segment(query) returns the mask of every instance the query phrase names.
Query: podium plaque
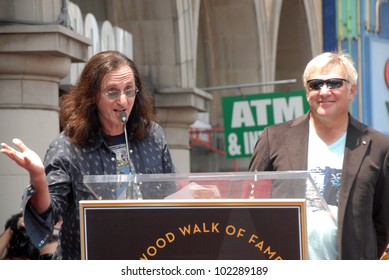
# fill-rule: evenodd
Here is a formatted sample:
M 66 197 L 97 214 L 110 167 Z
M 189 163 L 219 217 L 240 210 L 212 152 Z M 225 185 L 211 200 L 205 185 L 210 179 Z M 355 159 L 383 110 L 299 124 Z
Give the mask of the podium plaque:
M 185 200 L 170 201 L 166 200 L 104 201 L 86 201 L 81 203 L 83 218 L 83 259 L 125 259 L 130 260 L 181 259 L 238 259 L 263 260 L 302 259 L 306 258 L 305 205 L 304 200 L 243 200 L 226 201 L 222 200 Z

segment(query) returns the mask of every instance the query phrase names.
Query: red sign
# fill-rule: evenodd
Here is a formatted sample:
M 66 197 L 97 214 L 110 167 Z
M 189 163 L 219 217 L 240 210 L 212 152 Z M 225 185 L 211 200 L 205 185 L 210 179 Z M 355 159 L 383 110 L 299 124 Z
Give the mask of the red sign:
M 385 77 L 386 84 L 389 89 L 389 59 L 386 61 L 384 73 Z

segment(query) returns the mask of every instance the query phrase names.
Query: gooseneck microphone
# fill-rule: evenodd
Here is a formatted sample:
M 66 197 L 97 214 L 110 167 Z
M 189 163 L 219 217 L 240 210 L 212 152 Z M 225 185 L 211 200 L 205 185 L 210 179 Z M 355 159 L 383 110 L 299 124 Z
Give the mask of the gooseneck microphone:
M 130 158 L 129 147 L 127 133 L 126 124 L 127 120 L 127 116 L 125 112 L 123 111 L 121 111 L 119 115 L 120 115 L 120 118 L 124 125 L 125 139 L 128 162 L 131 174 L 132 173 L 136 171 L 134 170 L 132 170 L 130 163 Z
M 130 152 L 128 140 L 126 124 L 127 120 L 127 114 L 123 111 L 122 110 L 119 114 L 121 121 L 123 122 L 125 137 L 126 148 L 128 163 L 131 175 L 135 175 L 136 174 L 134 166 L 132 163 L 130 156 Z M 134 189 L 131 183 L 130 181 L 129 183 L 129 198 L 132 199 L 136 198 L 138 199 L 142 199 L 142 194 L 138 185 L 135 180 L 133 184 L 135 185 L 135 192 L 134 194 Z

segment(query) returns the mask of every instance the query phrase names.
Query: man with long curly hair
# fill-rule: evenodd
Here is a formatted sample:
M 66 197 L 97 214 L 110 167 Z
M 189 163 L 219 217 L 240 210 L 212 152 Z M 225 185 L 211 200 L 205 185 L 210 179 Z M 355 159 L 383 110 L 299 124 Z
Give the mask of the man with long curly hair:
M 18 151 L 3 142 L 1 151 L 30 173 L 30 184 L 24 195 L 24 216 L 27 232 L 35 245 L 39 248 L 44 246 L 51 237 L 54 226 L 61 216 L 63 220 L 56 257 L 60 259 L 81 259 L 80 240 L 79 200 L 96 199 L 93 193 L 83 182 L 84 175 L 99 175 L 140 173 L 144 174 L 155 173 L 174 173 L 175 169 L 162 128 L 158 125 L 150 97 L 147 93 L 138 70 L 133 61 L 117 51 L 106 51 L 94 55 L 86 64 L 75 87 L 60 100 L 60 119 L 63 130 L 60 134 L 50 145 L 43 162 L 36 153 L 31 150 L 19 139 L 12 140 L 20 151 Z M 162 198 L 174 191 L 169 187 L 162 187 L 150 193 L 149 189 L 140 190 L 144 198 Z M 129 146 L 128 155 L 123 155 L 123 148 Z

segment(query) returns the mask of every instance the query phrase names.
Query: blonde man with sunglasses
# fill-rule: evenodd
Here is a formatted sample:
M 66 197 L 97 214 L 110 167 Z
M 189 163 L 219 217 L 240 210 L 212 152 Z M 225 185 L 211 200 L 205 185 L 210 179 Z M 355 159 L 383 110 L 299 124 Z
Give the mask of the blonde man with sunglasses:
M 306 170 L 310 171 L 320 192 L 336 220 L 335 232 L 316 237 L 309 248 L 309 259 L 380 259 L 389 241 L 389 137 L 367 126 L 353 118 L 348 110 L 356 95 L 357 72 L 350 56 L 342 52 L 326 52 L 314 58 L 307 64 L 303 76 L 303 80 L 310 109 L 308 113 L 293 120 L 266 128 L 258 140 L 249 167 L 250 171 L 279 171 Z

